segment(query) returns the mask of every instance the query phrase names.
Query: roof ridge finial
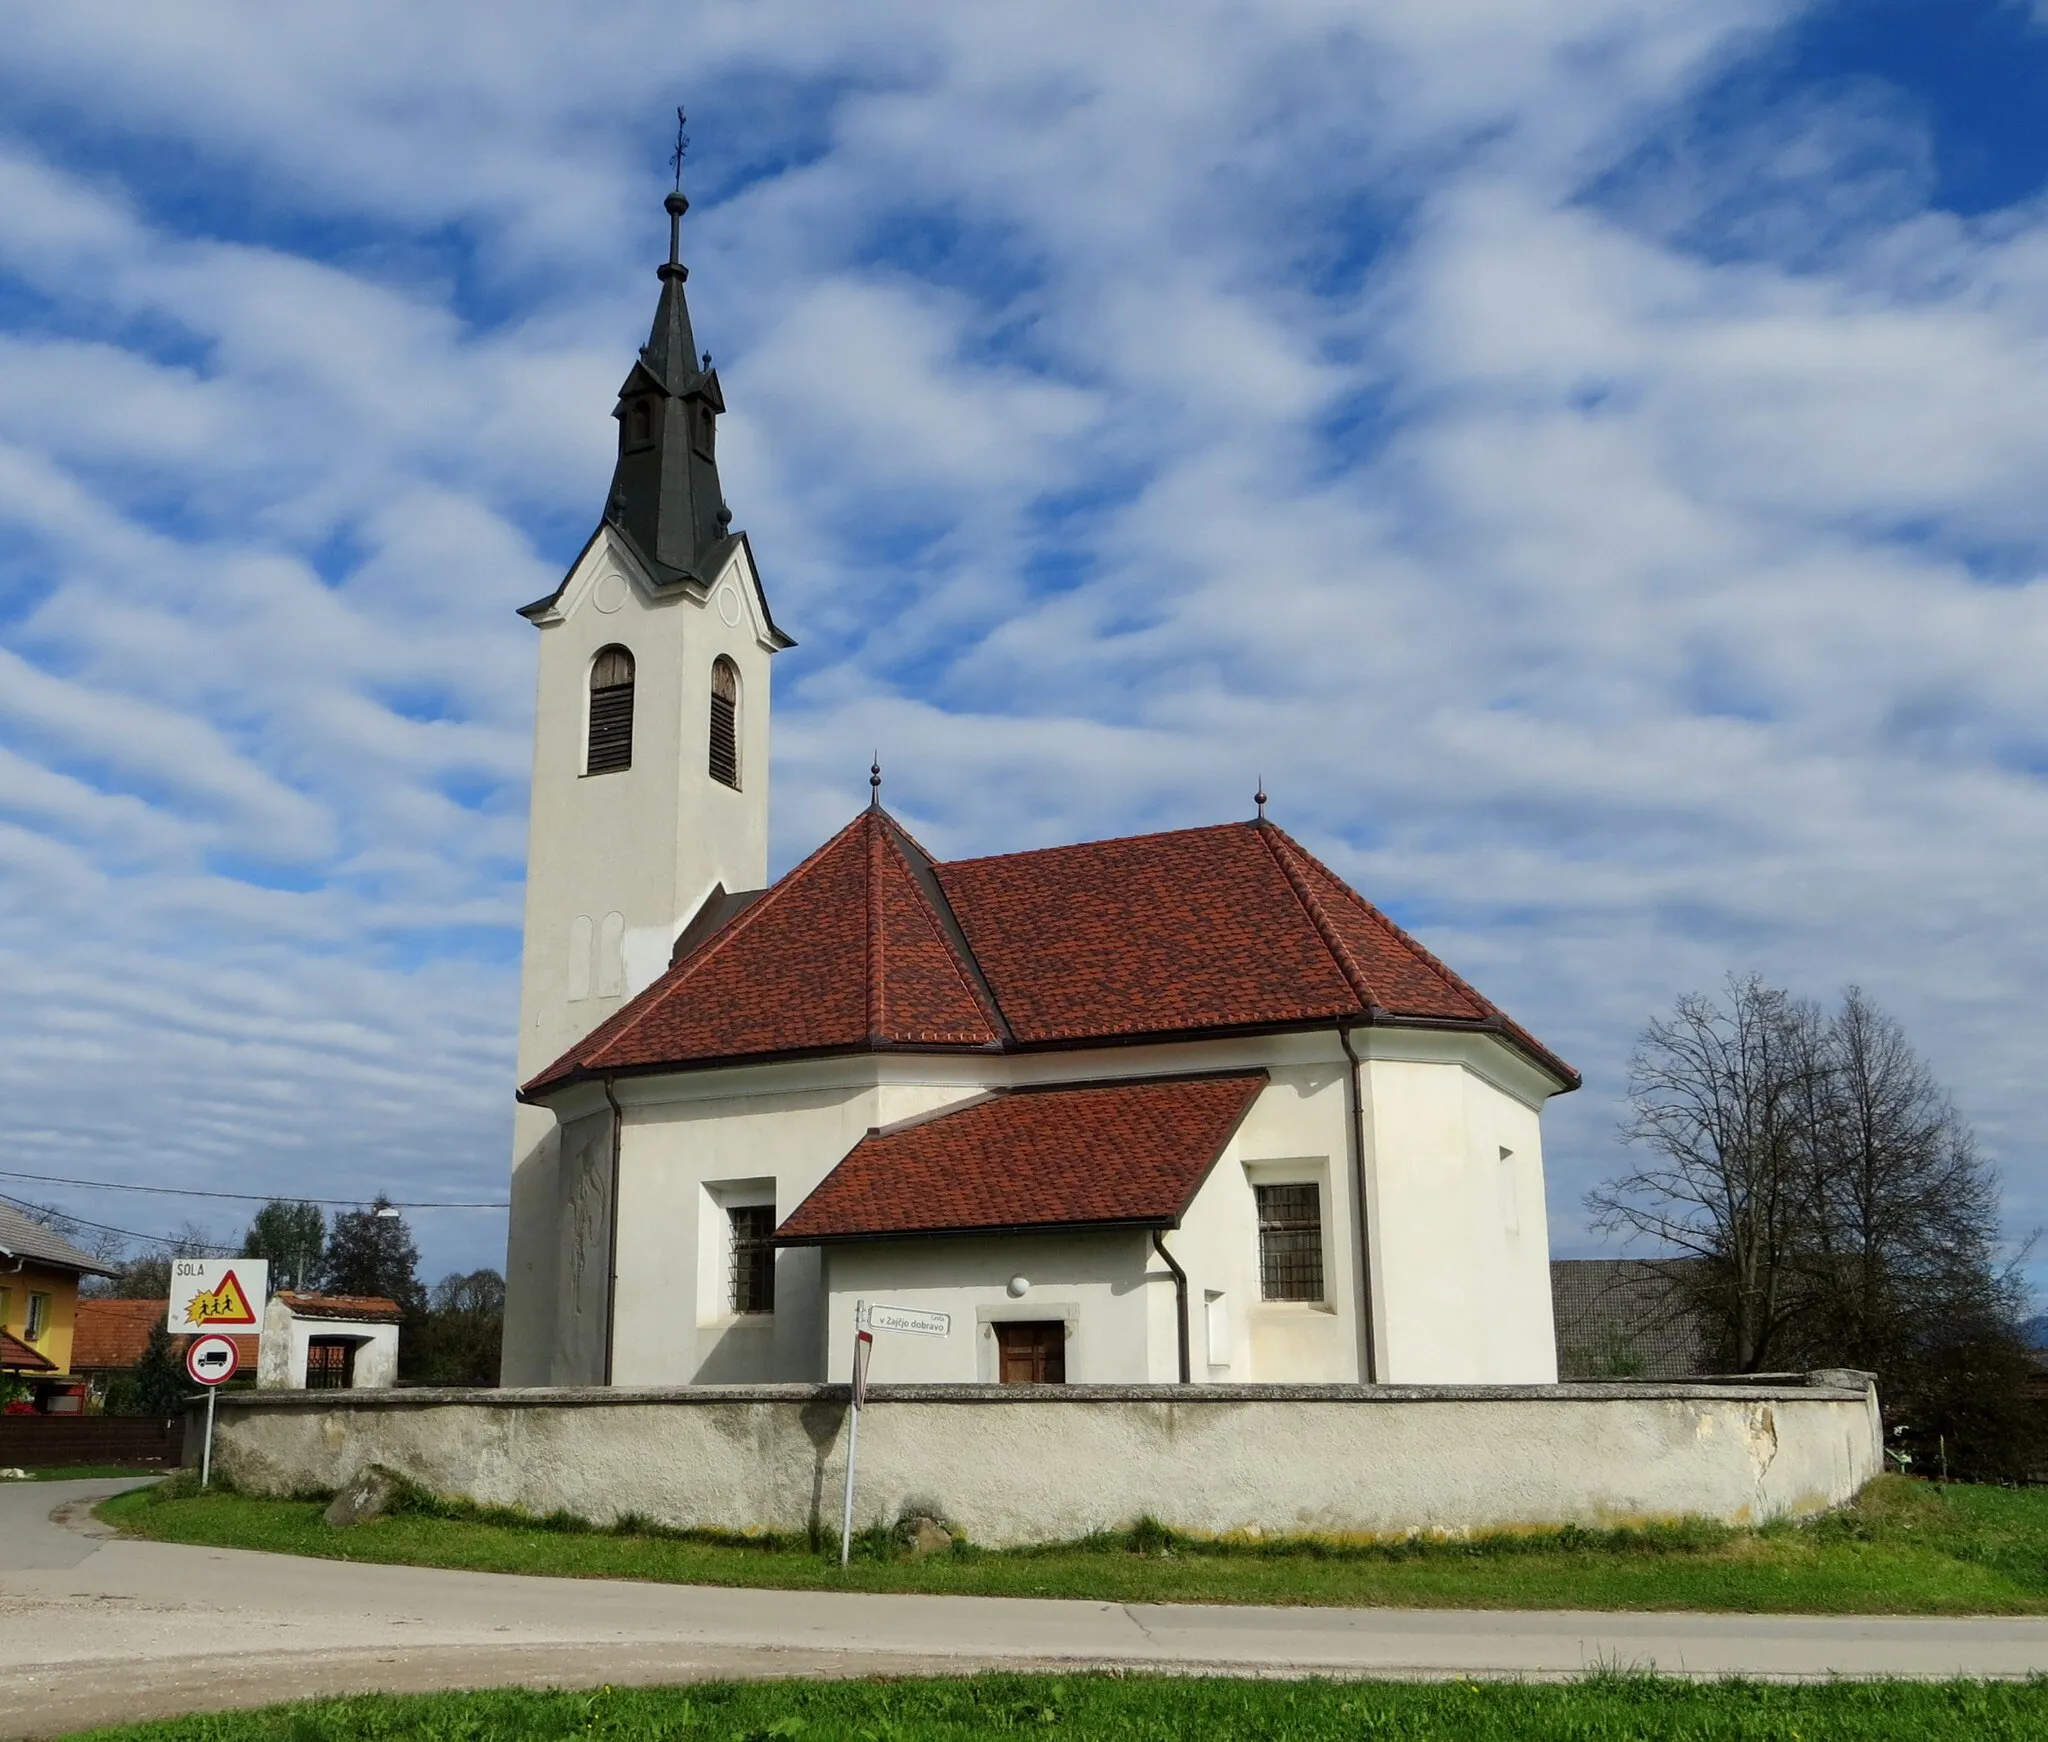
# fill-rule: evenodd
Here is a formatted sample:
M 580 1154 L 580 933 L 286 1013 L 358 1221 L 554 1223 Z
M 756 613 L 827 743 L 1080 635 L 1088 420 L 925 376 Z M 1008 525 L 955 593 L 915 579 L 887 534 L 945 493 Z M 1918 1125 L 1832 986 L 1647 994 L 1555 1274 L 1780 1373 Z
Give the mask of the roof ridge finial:
M 670 258 L 661 271 L 661 277 L 687 278 L 687 270 L 680 261 L 680 222 L 690 203 L 681 190 L 681 176 L 689 139 L 686 129 L 686 114 L 682 105 L 676 108 L 677 125 L 676 144 L 670 160 L 674 173 L 674 189 L 664 202 L 671 224 Z
M 871 764 L 870 777 L 870 786 L 871 790 L 870 809 L 880 810 L 880 790 L 882 783 L 881 767 L 879 761 L 879 751 L 876 750 Z
M 1266 806 L 1269 799 L 1264 787 L 1263 775 L 1258 777 L 1258 789 L 1255 794 L 1255 802 L 1257 809 L 1256 821 L 1266 821 Z

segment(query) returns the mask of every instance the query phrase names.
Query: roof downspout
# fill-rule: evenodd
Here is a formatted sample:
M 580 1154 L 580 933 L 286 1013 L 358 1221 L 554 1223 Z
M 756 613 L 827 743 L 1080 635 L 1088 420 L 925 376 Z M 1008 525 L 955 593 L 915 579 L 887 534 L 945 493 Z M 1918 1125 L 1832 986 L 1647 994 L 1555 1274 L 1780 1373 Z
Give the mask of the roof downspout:
M 1152 1233 L 1152 1242 L 1155 1250 L 1171 1271 L 1175 1284 L 1177 1315 L 1179 1384 L 1191 1384 L 1190 1331 L 1188 1284 L 1186 1273 L 1164 1245 L 1163 1230 L 1155 1228 Z
M 1363 1382 L 1376 1384 L 1379 1378 L 1374 1320 L 1370 1239 L 1366 1202 L 1367 1191 L 1362 1093 L 1360 1082 L 1361 1061 L 1352 1044 L 1350 1031 L 1340 1023 L 1336 1032 L 1349 1064 L 1346 1075 L 1348 1111 L 1350 1115 L 1360 1275 Z
M 619 1223 L 619 1191 L 622 1147 L 623 1111 L 614 1093 L 612 1075 L 602 1078 L 603 1092 L 612 1112 L 608 1201 L 608 1219 L 602 1384 L 608 1387 L 613 1383 L 616 1287 L 618 1274 L 617 1242 Z

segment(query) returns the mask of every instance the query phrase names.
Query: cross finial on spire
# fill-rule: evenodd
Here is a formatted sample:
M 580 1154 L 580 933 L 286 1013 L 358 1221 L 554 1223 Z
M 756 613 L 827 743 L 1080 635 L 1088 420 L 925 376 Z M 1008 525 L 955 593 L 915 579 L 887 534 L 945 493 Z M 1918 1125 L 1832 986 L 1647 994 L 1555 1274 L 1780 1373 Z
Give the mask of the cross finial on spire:
M 871 809 L 880 809 L 879 793 L 882 781 L 878 749 L 871 764 L 870 777 L 871 796 L 870 805 Z
M 688 278 L 687 270 L 680 261 L 680 221 L 689 208 L 689 201 L 681 191 L 680 184 L 683 163 L 689 139 L 685 129 L 685 111 L 679 106 L 677 110 L 677 143 L 670 160 L 675 173 L 675 189 L 663 202 L 671 222 L 671 243 L 669 260 L 660 270 L 660 276 L 665 280 L 673 278 L 679 281 Z
M 680 192 L 681 176 L 689 139 L 686 129 L 686 112 L 681 105 L 675 110 L 677 122 L 676 144 L 670 160 L 675 178 L 674 185 L 675 191 Z
M 1266 807 L 1268 800 L 1268 796 L 1264 788 L 1263 777 L 1259 776 L 1258 789 L 1255 794 L 1255 802 L 1257 809 L 1257 819 L 1262 821 L 1266 819 Z

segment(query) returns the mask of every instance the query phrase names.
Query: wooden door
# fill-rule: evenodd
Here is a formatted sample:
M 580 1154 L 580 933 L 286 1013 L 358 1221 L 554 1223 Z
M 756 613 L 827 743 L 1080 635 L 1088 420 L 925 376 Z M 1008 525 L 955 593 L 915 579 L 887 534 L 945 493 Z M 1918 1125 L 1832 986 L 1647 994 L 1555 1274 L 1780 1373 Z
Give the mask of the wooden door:
M 1056 1384 L 1065 1382 L 1064 1344 L 1066 1327 L 1063 1321 L 1014 1321 L 997 1323 L 994 1327 L 999 1349 L 999 1378 L 1003 1384 Z

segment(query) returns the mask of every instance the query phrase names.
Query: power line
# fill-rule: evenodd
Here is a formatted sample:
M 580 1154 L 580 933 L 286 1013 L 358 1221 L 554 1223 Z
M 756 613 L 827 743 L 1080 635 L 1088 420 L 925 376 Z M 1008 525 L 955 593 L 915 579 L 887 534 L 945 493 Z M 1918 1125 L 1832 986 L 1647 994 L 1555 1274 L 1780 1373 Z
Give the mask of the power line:
M 36 1217 L 55 1214 L 72 1226 L 121 1236 L 154 1245 L 171 1246 L 204 1246 L 205 1250 L 219 1256 L 234 1256 L 237 1250 L 232 1246 L 184 1240 L 180 1237 L 149 1234 L 88 1220 L 1 1193 L 0 1202 L 8 1203 Z
M 310 1203 L 330 1207 L 355 1207 L 373 1203 L 372 1197 L 345 1198 L 302 1198 L 284 1193 L 253 1194 L 99 1181 L 40 1174 L 0 1168 L 0 1177 L 88 1188 L 198 1198 L 266 1203 L 279 1200 Z M 508 1209 L 508 1203 L 497 1201 L 412 1202 L 387 1200 L 393 1208 L 422 1210 L 439 1209 Z

